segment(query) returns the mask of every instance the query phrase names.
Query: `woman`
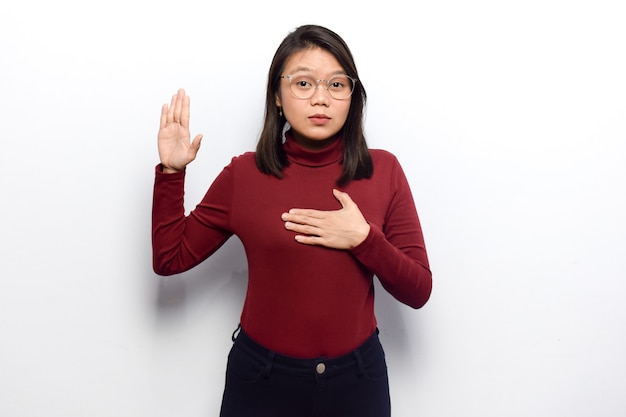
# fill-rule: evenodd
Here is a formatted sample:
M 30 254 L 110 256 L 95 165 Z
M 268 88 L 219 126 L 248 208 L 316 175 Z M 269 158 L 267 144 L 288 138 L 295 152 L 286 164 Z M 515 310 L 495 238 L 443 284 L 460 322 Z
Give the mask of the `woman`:
M 248 288 L 241 316 L 240 330 L 229 353 L 221 417 L 390 416 L 390 406 L 387 370 L 375 319 L 373 275 L 397 300 L 414 308 L 422 307 L 430 296 L 432 281 L 421 228 L 407 180 L 396 158 L 385 150 L 368 150 L 363 133 L 363 111 L 367 97 L 349 48 L 337 34 L 318 25 L 301 26 L 285 38 L 275 53 L 268 77 L 264 127 L 255 151 L 237 157 L 220 173 L 196 208 L 186 217 L 183 204 L 185 167 L 196 157 L 203 135 L 189 139 L 189 99 L 181 89 L 162 109 L 158 139 L 160 162 L 156 169 L 153 209 L 153 251 L 155 272 L 162 275 L 178 274 L 204 261 L 231 236 L 236 234 L 245 248 L 249 269 Z

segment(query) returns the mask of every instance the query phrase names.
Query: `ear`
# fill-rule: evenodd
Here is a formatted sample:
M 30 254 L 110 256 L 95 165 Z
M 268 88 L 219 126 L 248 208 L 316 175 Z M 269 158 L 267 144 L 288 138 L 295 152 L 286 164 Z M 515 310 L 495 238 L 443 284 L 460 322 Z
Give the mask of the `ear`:
M 281 100 L 278 94 L 276 94 L 275 97 L 275 102 L 277 107 L 282 107 Z

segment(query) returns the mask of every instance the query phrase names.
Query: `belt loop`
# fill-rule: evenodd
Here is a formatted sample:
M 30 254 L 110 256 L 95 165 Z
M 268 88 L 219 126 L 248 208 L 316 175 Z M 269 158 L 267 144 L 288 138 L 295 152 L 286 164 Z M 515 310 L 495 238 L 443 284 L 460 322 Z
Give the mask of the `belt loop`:
M 232 334 L 231 339 L 234 343 L 236 339 L 240 330 L 241 330 L 241 325 L 239 322 L 238 326 Z
M 275 354 L 275 352 L 269 350 L 268 355 L 267 362 L 265 368 L 263 372 L 263 376 L 265 379 L 269 379 L 271 372 L 273 362 Z
M 356 359 L 357 365 L 357 376 L 361 377 L 364 373 L 364 367 L 359 349 L 354 349 L 353 353 Z

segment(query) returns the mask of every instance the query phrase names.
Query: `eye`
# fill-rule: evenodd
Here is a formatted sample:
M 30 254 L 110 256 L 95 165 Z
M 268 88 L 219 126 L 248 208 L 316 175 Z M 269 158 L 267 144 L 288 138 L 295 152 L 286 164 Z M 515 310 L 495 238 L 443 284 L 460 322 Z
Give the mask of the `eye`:
M 297 77 L 292 80 L 292 85 L 297 88 L 302 90 L 311 89 L 315 83 L 312 79 L 305 77 Z
M 329 81 L 329 88 L 333 90 L 338 91 L 348 88 L 350 88 L 350 79 L 344 76 L 340 76 L 338 77 L 334 77 L 330 80 Z

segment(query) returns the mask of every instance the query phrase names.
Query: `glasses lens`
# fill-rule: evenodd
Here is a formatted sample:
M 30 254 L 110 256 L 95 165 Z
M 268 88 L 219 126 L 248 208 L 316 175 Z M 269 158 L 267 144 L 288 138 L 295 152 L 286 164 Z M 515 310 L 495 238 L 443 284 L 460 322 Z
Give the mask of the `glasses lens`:
M 341 100 L 346 99 L 350 97 L 354 89 L 354 84 L 353 80 L 349 77 L 344 75 L 338 75 L 328 80 L 328 90 L 330 94 L 333 98 Z
M 316 88 L 316 81 L 314 78 L 305 76 L 297 75 L 290 78 L 290 86 L 293 93 L 296 97 L 303 99 L 307 99 L 313 96 Z

